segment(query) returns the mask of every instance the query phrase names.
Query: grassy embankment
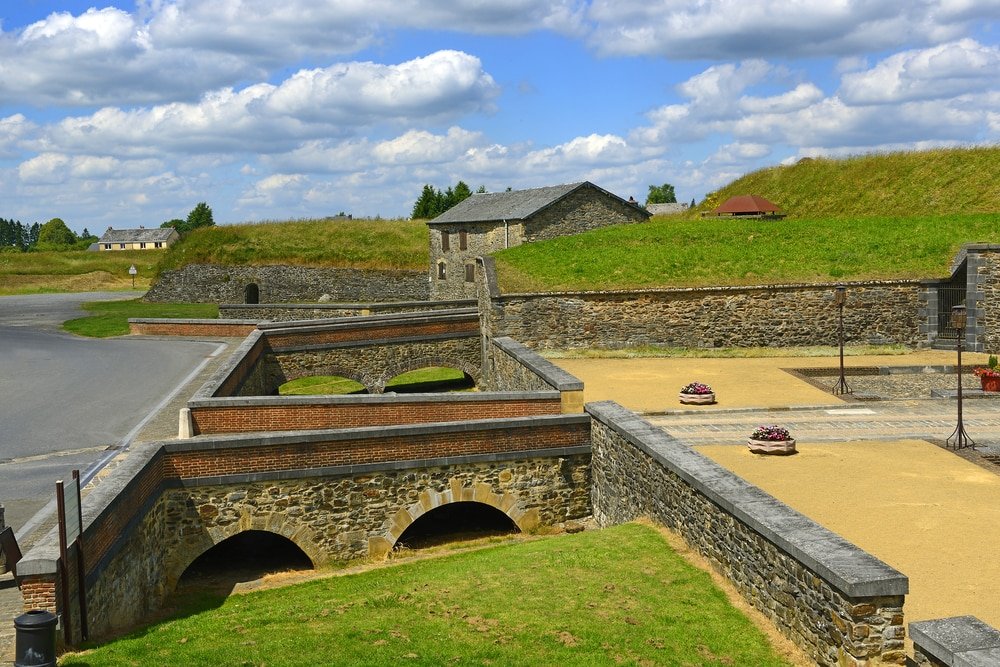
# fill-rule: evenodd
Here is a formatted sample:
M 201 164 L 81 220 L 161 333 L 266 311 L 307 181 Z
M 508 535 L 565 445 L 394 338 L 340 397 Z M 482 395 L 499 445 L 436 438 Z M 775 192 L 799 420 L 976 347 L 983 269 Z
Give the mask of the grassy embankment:
M 0 295 L 25 294 L 60 292 L 119 291 L 132 289 L 132 280 L 128 270 L 133 264 L 136 268 L 135 289 L 148 289 L 158 262 L 165 255 L 164 251 L 138 251 L 92 252 L 88 251 L 40 252 L 0 252 Z
M 407 664 L 422 665 L 467 664 L 528 665 L 633 664 L 788 665 L 769 645 L 765 636 L 729 603 L 707 574 L 691 566 L 673 551 L 655 528 L 633 525 L 491 547 L 265 591 L 219 599 L 206 595 L 181 612 L 178 618 L 151 627 L 87 653 L 67 656 L 60 664 L 98 666 L 130 664 L 223 665 Z
M 63 324 L 64 329 L 74 334 L 91 337 L 107 337 L 129 334 L 128 318 L 218 318 L 218 304 L 208 304 L 198 303 L 192 304 L 148 303 L 137 300 L 124 301 L 104 301 L 84 303 L 82 308 L 94 314 L 68 321 Z
M 503 291 L 603 290 L 676 286 L 733 285 L 850 280 L 943 277 L 961 243 L 1000 241 L 1000 147 L 864 155 L 846 159 L 812 159 L 790 166 L 777 166 L 753 172 L 712 193 L 688 215 L 658 217 L 646 224 L 615 227 L 515 248 L 497 254 L 499 277 Z M 731 196 L 756 193 L 778 204 L 790 217 L 775 221 L 699 217 Z

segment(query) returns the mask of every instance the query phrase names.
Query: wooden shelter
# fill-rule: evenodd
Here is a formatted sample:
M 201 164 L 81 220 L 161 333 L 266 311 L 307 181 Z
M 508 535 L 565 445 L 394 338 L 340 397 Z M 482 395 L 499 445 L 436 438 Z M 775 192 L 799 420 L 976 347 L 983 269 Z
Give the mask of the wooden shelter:
M 781 209 L 768 200 L 756 195 L 741 195 L 732 197 L 712 211 L 712 215 L 723 217 L 727 216 L 734 217 L 747 217 L 779 219 L 785 216 Z

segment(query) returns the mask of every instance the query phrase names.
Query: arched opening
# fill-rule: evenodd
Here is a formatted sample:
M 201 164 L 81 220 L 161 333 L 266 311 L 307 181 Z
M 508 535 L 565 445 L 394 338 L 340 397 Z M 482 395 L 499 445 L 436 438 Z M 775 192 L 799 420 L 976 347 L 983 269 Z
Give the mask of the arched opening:
M 346 377 L 333 375 L 318 375 L 299 378 L 285 383 L 279 386 L 278 391 L 279 395 L 329 395 L 362 394 L 368 393 L 367 389 L 361 383 Z
M 459 369 L 440 366 L 429 366 L 405 372 L 395 376 L 388 381 L 385 386 L 384 392 L 405 393 L 472 391 L 476 386 L 475 380 L 467 373 Z
M 222 590 L 228 592 L 238 583 L 254 581 L 270 573 L 313 569 L 313 563 L 303 550 L 289 539 L 268 531 L 251 530 L 239 533 L 222 541 L 203 553 L 188 566 L 180 577 L 178 588 Z
M 396 541 L 395 548 L 421 549 L 451 542 L 514 534 L 521 531 L 510 517 L 498 509 L 484 503 L 463 501 L 446 504 L 433 509 L 420 516 L 408 526 Z
M 251 283 L 245 286 L 245 304 L 259 304 L 259 286 L 255 283 Z

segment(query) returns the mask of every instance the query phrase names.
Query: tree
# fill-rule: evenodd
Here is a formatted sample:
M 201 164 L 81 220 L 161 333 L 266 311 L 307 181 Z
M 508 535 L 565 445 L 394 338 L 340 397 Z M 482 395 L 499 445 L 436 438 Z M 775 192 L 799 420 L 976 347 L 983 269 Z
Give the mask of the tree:
M 65 250 L 73 248 L 76 244 L 77 240 L 76 234 L 68 228 L 62 219 L 58 218 L 53 218 L 40 227 L 38 233 L 36 247 L 40 250 Z
M 650 185 L 648 195 L 646 201 L 646 205 L 664 203 L 677 203 L 674 187 L 668 183 L 665 183 L 661 186 Z
M 459 181 L 454 187 L 448 186 L 445 191 L 438 190 L 433 186 L 428 184 L 424 185 L 420 195 L 414 204 L 411 215 L 412 219 L 430 219 L 439 215 L 473 194 L 468 185 L 463 181 Z M 480 189 L 485 193 L 485 186 Z
M 179 233 L 185 231 L 186 222 L 181 219 L 172 219 L 161 224 L 159 228 L 173 228 L 179 232 Z
M 213 214 L 211 209 L 206 202 L 199 202 L 189 214 L 186 221 L 186 231 L 191 231 L 201 227 L 214 226 Z
M 696 203 L 695 198 L 692 198 L 689 208 L 693 209 L 694 207 L 695 209 Z

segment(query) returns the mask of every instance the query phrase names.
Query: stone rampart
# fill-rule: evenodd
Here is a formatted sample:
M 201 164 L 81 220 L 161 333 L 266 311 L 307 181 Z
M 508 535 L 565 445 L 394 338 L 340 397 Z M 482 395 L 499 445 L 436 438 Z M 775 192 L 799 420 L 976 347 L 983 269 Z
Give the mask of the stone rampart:
M 490 340 L 486 345 L 488 352 L 484 361 L 484 385 L 496 391 L 546 391 L 557 390 L 560 394 L 564 413 L 583 412 L 583 383 L 567 372 L 511 338 L 502 337 Z
M 613 525 L 645 516 L 675 531 L 733 583 L 746 600 L 777 625 L 779 629 L 821 665 L 861 665 L 877 659 L 883 664 L 905 664 L 903 606 L 909 580 L 902 574 L 785 505 L 613 402 L 587 404 L 592 418 L 593 515 L 600 525 Z
M 309 304 L 297 303 L 275 304 L 221 304 L 219 308 L 220 317 L 226 318 L 273 322 L 365 316 L 400 313 L 407 313 L 468 308 L 476 308 L 478 303 L 473 299 L 452 301 L 422 301 L 363 303 L 323 303 Z
M 386 553 L 414 520 L 444 503 L 481 502 L 504 512 L 518 528 L 527 531 L 589 516 L 589 417 L 570 415 L 413 426 L 397 426 L 249 437 L 227 436 L 141 445 L 83 500 L 85 562 L 91 636 L 96 639 L 141 620 L 158 607 L 190 563 L 210 547 L 245 530 L 264 530 L 283 535 L 301 548 L 315 565 Z M 24 556 L 18 574 L 25 601 L 56 612 L 58 542 L 53 531 Z
M 144 297 L 147 301 L 175 302 L 246 303 L 249 290 L 259 303 L 271 303 L 317 301 L 326 294 L 335 301 L 351 302 L 417 301 L 429 299 L 429 287 L 425 271 L 407 270 L 379 270 L 344 268 L 322 268 L 282 265 L 240 266 L 227 266 L 210 264 L 190 264 L 180 269 L 163 272 Z

